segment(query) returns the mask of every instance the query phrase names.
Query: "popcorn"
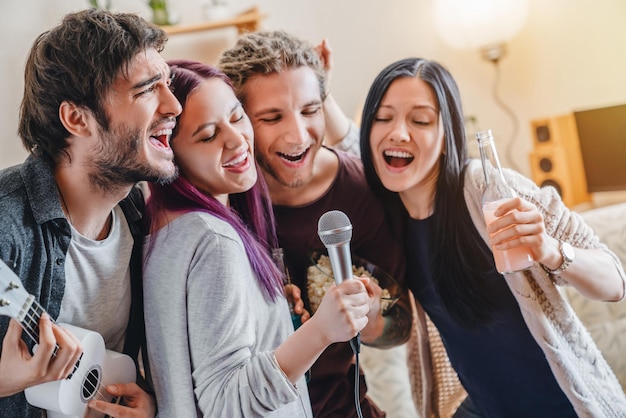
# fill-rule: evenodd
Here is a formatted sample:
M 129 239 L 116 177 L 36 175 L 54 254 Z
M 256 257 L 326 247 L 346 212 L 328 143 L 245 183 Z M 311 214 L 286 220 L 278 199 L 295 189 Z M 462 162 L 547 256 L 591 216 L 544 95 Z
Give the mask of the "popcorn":
M 325 255 L 321 255 L 316 265 L 309 266 L 307 272 L 307 289 L 311 311 L 312 315 L 316 311 L 323 297 L 328 289 L 334 285 L 334 277 L 332 272 L 332 268 L 329 257 Z M 384 315 L 393 304 L 395 300 L 387 289 L 382 289 L 381 300 L 381 310 Z M 365 267 L 361 266 L 358 267 L 353 265 L 353 274 L 360 277 L 364 275 L 377 284 L 379 283 L 378 279 L 373 276 Z

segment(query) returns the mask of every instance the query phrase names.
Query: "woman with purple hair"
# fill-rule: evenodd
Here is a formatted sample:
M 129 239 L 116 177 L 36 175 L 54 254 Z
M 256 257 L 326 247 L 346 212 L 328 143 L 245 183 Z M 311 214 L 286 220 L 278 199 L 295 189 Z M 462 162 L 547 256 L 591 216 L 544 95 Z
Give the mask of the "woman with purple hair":
M 149 370 L 156 393 L 159 416 L 250 417 L 312 417 L 304 374 L 328 345 L 354 337 L 367 324 L 368 298 L 365 287 L 368 279 L 350 280 L 332 288 L 324 298 L 315 315 L 294 332 L 281 273 L 270 253 L 277 245 L 272 211 L 265 184 L 255 165 L 252 127 L 226 76 L 214 68 L 198 62 L 178 60 L 169 62 L 173 75 L 171 89 L 184 107 L 172 136 L 172 146 L 179 171 L 179 177 L 170 184 L 150 184 L 151 197 L 146 207 L 151 231 L 145 242 L 144 297 Z

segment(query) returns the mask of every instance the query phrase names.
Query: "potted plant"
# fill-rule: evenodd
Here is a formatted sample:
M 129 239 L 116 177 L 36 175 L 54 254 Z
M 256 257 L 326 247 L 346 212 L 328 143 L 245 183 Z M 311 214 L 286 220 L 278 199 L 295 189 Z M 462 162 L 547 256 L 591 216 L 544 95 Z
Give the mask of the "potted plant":
M 88 0 L 89 3 L 92 7 L 101 9 L 106 10 L 110 10 L 111 4 L 111 0 Z
M 152 22 L 158 25 L 172 25 L 176 23 L 176 20 L 173 15 L 170 11 L 168 7 L 168 0 L 148 0 L 148 4 L 152 11 Z

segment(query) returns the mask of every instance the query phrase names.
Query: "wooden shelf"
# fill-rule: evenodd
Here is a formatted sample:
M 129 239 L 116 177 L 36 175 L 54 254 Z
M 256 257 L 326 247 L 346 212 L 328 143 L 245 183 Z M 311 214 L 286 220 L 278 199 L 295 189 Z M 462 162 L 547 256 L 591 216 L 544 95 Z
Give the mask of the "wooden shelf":
M 257 7 L 254 7 L 231 18 L 222 20 L 209 21 L 188 25 L 182 25 L 160 26 L 168 35 L 173 35 L 198 32 L 224 28 L 231 27 L 236 27 L 239 34 L 241 34 L 258 30 L 261 20 L 266 17 L 264 14 L 260 13 Z

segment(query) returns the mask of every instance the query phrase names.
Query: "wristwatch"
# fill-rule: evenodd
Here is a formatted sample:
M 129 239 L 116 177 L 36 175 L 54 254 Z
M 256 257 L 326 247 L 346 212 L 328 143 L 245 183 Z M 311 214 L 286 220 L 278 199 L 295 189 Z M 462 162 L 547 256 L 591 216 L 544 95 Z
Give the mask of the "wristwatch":
M 562 240 L 559 240 L 559 250 L 563 259 L 563 261 L 560 266 L 553 270 L 542 264 L 541 265 L 546 272 L 550 274 L 555 275 L 559 274 L 566 270 L 569 266 L 574 260 L 575 256 L 575 252 L 573 247 L 568 243 Z

